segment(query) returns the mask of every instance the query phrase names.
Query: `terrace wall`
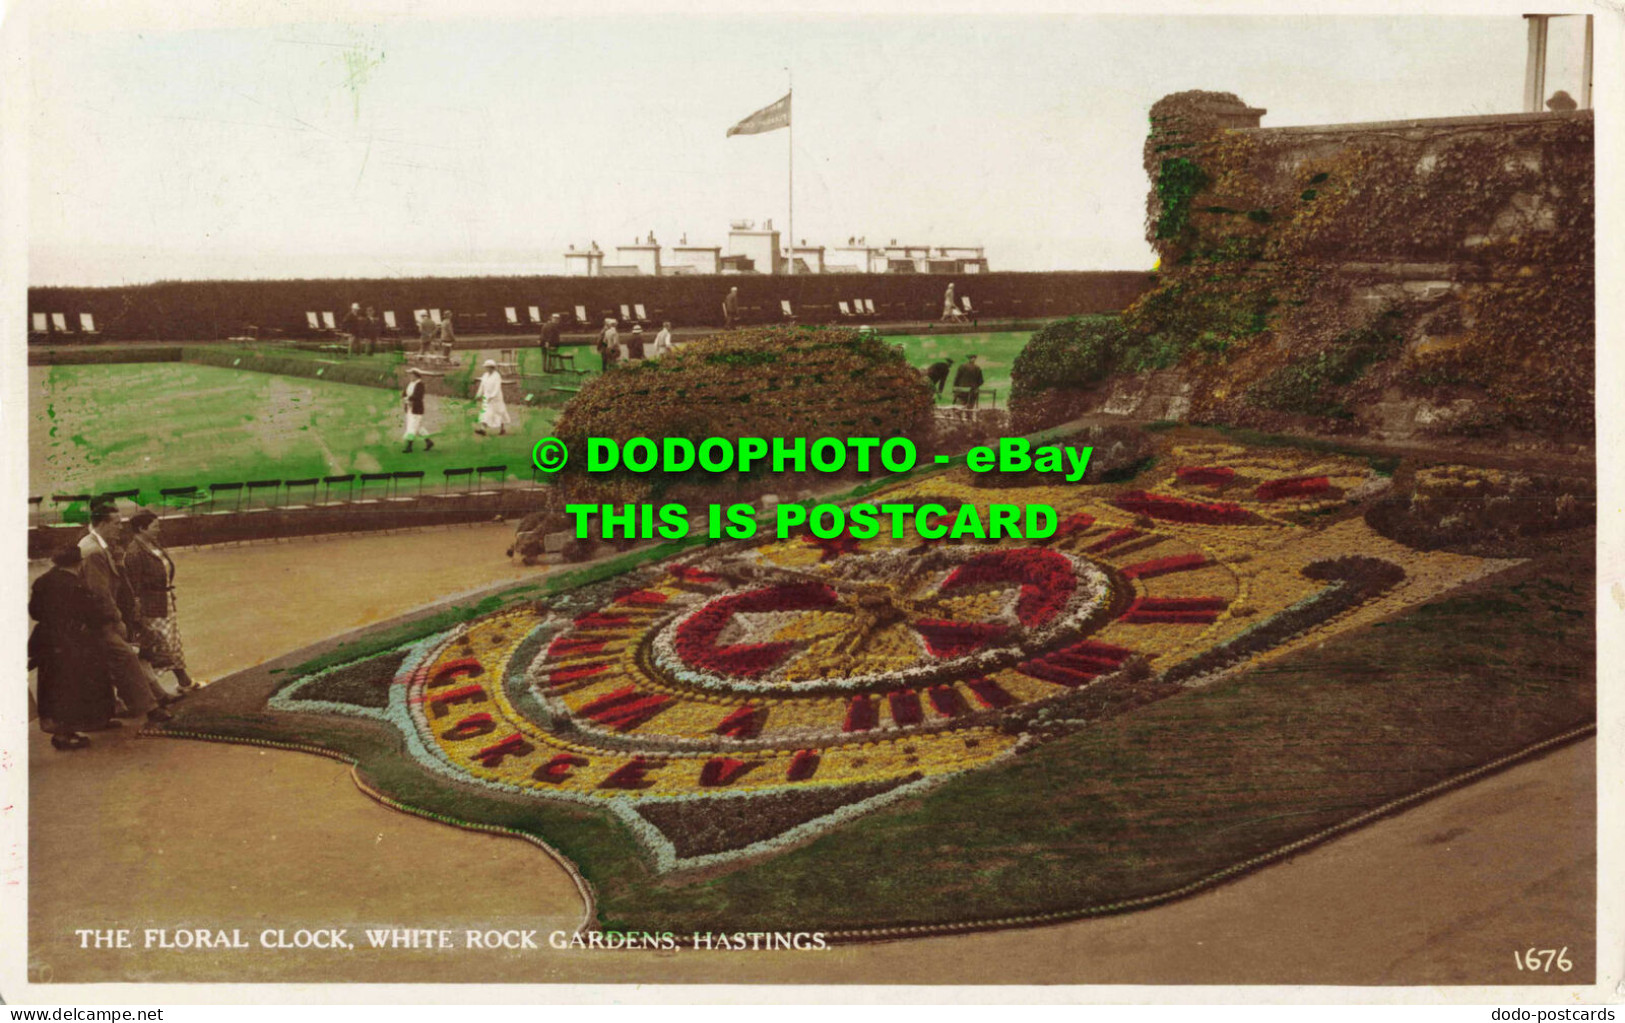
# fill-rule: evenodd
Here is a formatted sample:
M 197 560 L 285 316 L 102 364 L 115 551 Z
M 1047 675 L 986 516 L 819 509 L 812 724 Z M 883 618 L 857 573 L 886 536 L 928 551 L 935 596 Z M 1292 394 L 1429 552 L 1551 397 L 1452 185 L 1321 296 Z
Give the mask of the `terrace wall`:
M 1129 309 L 1124 321 L 1149 354 L 1137 368 L 1178 364 L 1192 384 L 1193 418 L 1274 427 L 1293 416 L 1348 430 L 1480 433 L 1511 428 L 1571 440 L 1589 437 L 1593 421 L 1594 159 L 1590 111 L 1236 130 L 1217 116 L 1239 101 L 1224 94 L 1184 93 L 1154 106 L 1145 162 L 1152 179 L 1146 232 L 1162 258 L 1158 282 Z
M 952 280 L 959 295 L 969 296 L 981 318 L 1047 318 L 1074 314 L 1122 311 L 1151 284 L 1151 274 L 1133 271 L 971 274 L 967 275 L 839 274 L 784 276 L 748 275 L 594 278 L 555 276 L 515 277 L 245 281 L 186 281 L 103 288 L 45 287 L 29 288 L 29 312 L 66 313 L 69 324 L 77 324 L 80 313 L 92 313 L 98 332 L 93 336 L 74 332 L 31 335 L 33 342 L 214 340 L 244 334 L 249 324 L 259 328 L 261 336 L 307 337 L 306 311 L 343 313 L 352 301 L 396 313 L 401 328 L 409 331 L 413 309 L 434 307 L 455 310 L 460 333 L 507 331 L 505 307 L 514 307 L 523 322 L 530 306 L 563 315 L 568 329 L 576 329 L 575 306 L 584 306 L 591 323 L 619 313 L 620 305 L 641 303 L 653 321 L 671 319 L 678 327 L 720 326 L 722 298 L 737 285 L 746 323 L 781 323 L 780 300 L 789 300 L 799 322 L 843 322 L 836 302 L 865 298 L 876 304 L 876 316 L 853 317 L 849 322 L 938 320 L 945 287 Z M 526 324 L 516 331 L 531 335 L 535 328 Z

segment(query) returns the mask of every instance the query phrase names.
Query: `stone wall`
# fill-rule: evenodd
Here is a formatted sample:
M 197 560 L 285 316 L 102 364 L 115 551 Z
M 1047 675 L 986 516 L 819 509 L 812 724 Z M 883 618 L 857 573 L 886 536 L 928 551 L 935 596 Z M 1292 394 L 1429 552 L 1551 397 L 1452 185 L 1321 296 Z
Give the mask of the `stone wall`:
M 1593 421 L 1593 120 L 1588 111 L 1279 128 L 1233 127 L 1240 113 L 1261 114 L 1228 94 L 1192 93 L 1167 98 L 1155 107 L 1146 163 L 1152 180 L 1146 234 L 1162 256 L 1158 284 L 1133 304 L 1125 319 L 1138 346 L 1124 356 L 1125 369 L 1178 365 L 1197 381 L 1191 417 L 1266 426 L 1304 420 L 1318 429 L 1379 430 L 1406 401 L 1437 411 L 1410 420 L 1421 431 L 1482 432 L 1511 428 L 1567 438 L 1590 435 Z

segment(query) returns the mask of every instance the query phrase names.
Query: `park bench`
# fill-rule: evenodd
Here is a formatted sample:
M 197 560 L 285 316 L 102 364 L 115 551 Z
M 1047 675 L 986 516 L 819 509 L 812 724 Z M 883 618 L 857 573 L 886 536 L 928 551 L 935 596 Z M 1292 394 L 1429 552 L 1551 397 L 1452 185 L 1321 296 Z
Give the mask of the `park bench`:
M 985 394 L 990 397 L 989 408 L 997 408 L 996 389 L 987 387 L 970 388 L 954 387 L 953 392 L 954 401 L 957 406 L 971 410 L 975 410 L 981 408 L 981 397 Z

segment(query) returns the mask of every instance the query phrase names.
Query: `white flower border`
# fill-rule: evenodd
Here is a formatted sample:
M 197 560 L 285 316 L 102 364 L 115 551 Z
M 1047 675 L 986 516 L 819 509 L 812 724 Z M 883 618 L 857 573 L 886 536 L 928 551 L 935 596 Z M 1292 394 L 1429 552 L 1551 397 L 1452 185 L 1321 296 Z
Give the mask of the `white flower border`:
M 392 724 L 402 735 L 408 756 L 421 767 L 454 782 L 475 785 L 542 801 L 562 801 L 604 809 L 626 826 L 653 860 L 658 874 L 703 868 L 776 853 L 829 829 L 834 828 L 984 765 L 1001 762 L 1014 754 L 1014 747 L 973 765 L 903 783 L 877 795 L 841 807 L 769 838 L 734 850 L 688 857 L 679 856 L 673 843 L 636 810 L 637 804 L 649 802 L 690 802 L 753 798 L 799 790 L 789 784 L 768 789 L 684 793 L 652 796 L 620 791 L 598 795 L 546 790 L 476 776 L 451 760 L 437 744 L 424 738 L 431 733 L 420 706 L 412 704 L 412 693 L 425 679 L 423 673 L 439 654 L 475 623 L 467 623 L 418 640 L 407 647 L 407 654 L 390 686 L 388 707 L 382 710 L 331 701 L 298 699 L 298 690 L 322 677 L 370 658 L 363 657 L 293 680 L 267 700 L 272 709 L 293 713 L 316 711 L 368 718 Z M 537 623 L 528 635 L 559 624 L 550 618 Z M 801 791 L 842 786 L 812 784 L 798 787 Z
M 846 678 L 827 678 L 798 681 L 746 681 L 690 667 L 676 651 L 676 634 L 683 624 L 726 593 L 711 596 L 659 626 L 650 648 L 654 665 L 678 682 L 711 691 L 769 694 L 864 690 L 880 686 L 914 688 L 942 679 L 945 675 L 986 674 L 1011 666 L 1028 654 L 1015 647 L 1004 647 L 933 664 Z M 1023 647 L 1042 647 L 1068 631 L 1076 630 L 1106 608 L 1111 590 L 1109 577 L 1092 561 L 1061 551 L 1046 548 L 1044 552 L 1068 560 L 1079 583 L 1059 617 L 1021 643 Z M 912 560 L 915 556 L 902 551 L 884 551 L 865 556 L 900 562 Z M 972 557 L 987 552 L 975 549 Z

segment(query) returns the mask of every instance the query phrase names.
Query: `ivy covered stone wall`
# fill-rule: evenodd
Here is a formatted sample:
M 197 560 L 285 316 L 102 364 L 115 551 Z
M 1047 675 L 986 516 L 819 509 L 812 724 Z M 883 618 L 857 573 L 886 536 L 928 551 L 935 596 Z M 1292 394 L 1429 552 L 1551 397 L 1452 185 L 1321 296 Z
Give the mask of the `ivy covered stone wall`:
M 1178 366 L 1198 379 L 1191 418 L 1271 426 L 1305 418 L 1321 429 L 1369 429 L 1377 423 L 1372 409 L 1411 399 L 1438 410 L 1428 429 L 1456 434 L 1518 429 L 1571 440 L 1590 435 L 1594 421 L 1593 119 L 1588 111 L 1288 128 L 1237 128 L 1257 112 L 1229 93 L 1190 92 L 1167 97 L 1153 108 L 1144 161 L 1150 180 L 1146 236 L 1160 256 L 1159 281 L 1124 314 L 1129 338 L 1119 368 L 1136 371 Z

